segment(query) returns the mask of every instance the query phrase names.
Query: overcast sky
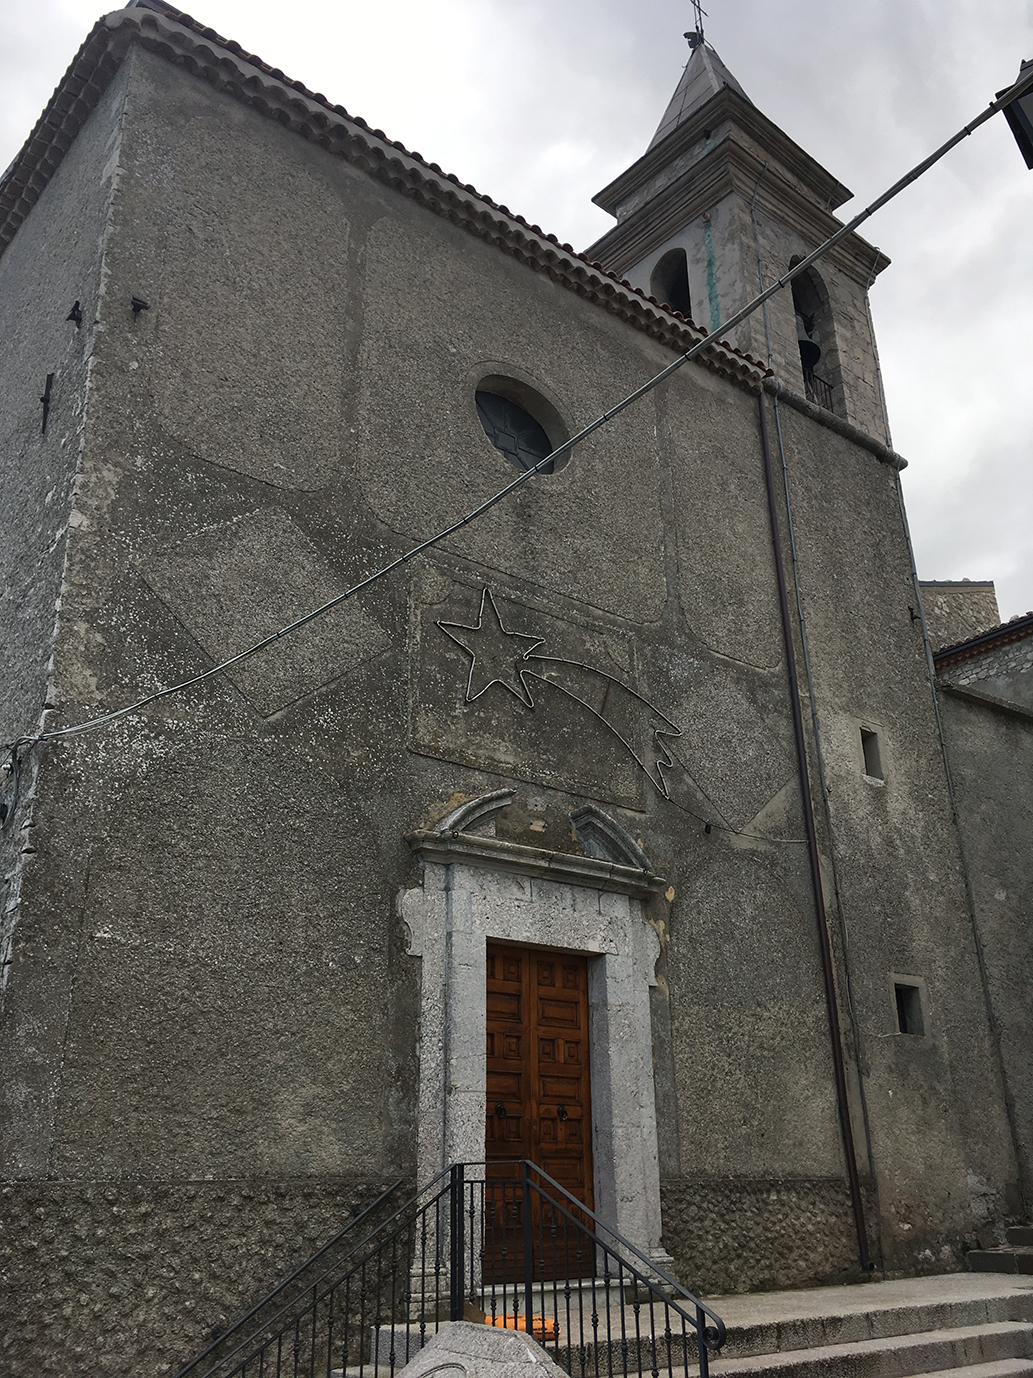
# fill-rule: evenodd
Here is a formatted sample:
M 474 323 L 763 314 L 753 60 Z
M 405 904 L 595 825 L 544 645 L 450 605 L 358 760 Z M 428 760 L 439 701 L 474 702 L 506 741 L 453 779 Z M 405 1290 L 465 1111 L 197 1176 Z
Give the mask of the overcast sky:
M 372 6 L 346 0 L 197 0 L 194 16 L 553 233 L 583 249 L 613 222 L 589 198 L 644 151 L 686 61 L 691 5 L 673 0 L 382 0 Z M 862 233 L 894 260 L 871 291 L 895 447 L 910 460 L 904 481 L 921 578 L 995 578 L 1003 618 L 1033 608 L 1033 179 L 999 115 L 869 223 Z M 846 219 L 983 108 L 1033 53 L 1033 0 L 707 0 L 706 34 L 757 106 L 858 195 L 838 213 Z M 0 0 L 0 169 L 11 161 L 92 22 L 105 10 L 101 0 Z

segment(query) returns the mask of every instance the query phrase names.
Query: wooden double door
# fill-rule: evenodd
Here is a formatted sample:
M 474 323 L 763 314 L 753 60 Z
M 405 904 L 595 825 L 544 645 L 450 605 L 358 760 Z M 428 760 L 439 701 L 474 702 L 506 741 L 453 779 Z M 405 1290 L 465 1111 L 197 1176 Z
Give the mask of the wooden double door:
M 486 1140 L 485 1277 L 487 1281 L 523 1277 L 523 1203 L 518 1160 L 527 1159 L 540 1166 L 582 1203 L 593 1208 L 588 1020 L 587 960 L 584 956 L 489 944 L 487 950 L 487 1053 Z M 530 1194 L 537 1276 L 561 1267 L 570 1274 L 592 1272 L 591 1252 L 579 1261 L 578 1230 L 568 1222 L 543 1221 L 537 1193 Z M 561 1238 L 564 1258 L 545 1256 L 558 1250 Z M 543 1224 L 547 1235 L 551 1243 L 542 1244 Z

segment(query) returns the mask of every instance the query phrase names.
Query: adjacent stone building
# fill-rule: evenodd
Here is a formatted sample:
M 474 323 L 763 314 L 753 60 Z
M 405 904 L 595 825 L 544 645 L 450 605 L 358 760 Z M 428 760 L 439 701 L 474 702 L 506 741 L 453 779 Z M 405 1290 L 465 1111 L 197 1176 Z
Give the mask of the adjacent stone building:
M 485 1156 L 486 1056 L 487 985 L 524 961 L 580 986 L 587 1021 L 563 1054 L 576 1097 L 561 1170 L 638 1245 L 703 1293 L 949 1269 L 1027 1211 L 1030 1189 L 1028 786 L 1007 764 L 1029 748 L 1028 700 L 986 709 L 969 685 L 934 696 L 867 308 L 867 285 L 887 261 L 856 235 L 757 316 L 468 526 L 249 659 L 88 731 L 40 740 L 192 679 L 345 591 L 468 512 L 672 360 L 828 234 L 846 190 L 755 108 L 709 47 L 698 44 L 650 150 L 599 196 L 618 224 L 583 256 L 160 0 L 139 0 L 97 22 L 0 189 L 0 357 L 5 742 L 2 1065 L 4 1362 L 10 1374 L 152 1374 L 174 1368 L 387 1184 Z M 547 1163 L 540 1130 L 556 1109 L 539 1084 L 497 1117 L 520 1149 Z M 959 761 L 950 790 L 942 743 Z

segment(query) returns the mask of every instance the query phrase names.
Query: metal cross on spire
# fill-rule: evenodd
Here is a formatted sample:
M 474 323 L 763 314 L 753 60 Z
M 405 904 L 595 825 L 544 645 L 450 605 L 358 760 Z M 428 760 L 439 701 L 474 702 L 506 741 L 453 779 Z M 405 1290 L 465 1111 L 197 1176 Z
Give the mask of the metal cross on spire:
M 694 50 L 704 42 L 704 29 L 703 20 L 706 14 L 702 7 L 700 0 L 691 0 L 696 24 L 695 29 L 686 32 L 684 36 L 688 40 L 690 49 Z

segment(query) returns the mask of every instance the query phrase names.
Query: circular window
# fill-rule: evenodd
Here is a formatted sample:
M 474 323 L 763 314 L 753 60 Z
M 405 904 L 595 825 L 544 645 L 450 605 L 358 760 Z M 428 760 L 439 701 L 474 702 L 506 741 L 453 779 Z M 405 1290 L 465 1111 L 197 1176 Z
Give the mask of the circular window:
M 475 395 L 478 416 L 487 437 L 506 459 L 520 469 L 528 470 L 552 452 L 553 447 L 545 430 L 526 409 L 509 399 L 484 390 L 478 390 Z M 549 463 L 540 472 L 553 472 L 553 464 Z
M 525 471 L 532 469 L 569 438 L 567 428 L 553 406 L 528 386 L 514 379 L 495 374 L 482 379 L 474 393 L 478 417 L 487 438 L 503 457 L 516 468 Z M 544 466 L 538 473 L 554 473 L 555 461 Z M 568 456 L 564 455 L 558 461 L 562 468 Z

